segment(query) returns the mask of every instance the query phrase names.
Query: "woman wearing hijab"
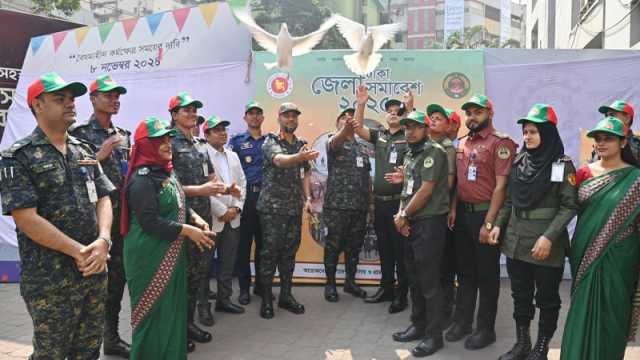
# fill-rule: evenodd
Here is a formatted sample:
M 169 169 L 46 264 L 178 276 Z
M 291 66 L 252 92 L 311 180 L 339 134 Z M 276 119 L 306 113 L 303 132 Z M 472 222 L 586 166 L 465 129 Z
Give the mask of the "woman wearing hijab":
M 595 140 L 596 150 L 599 160 L 579 169 L 577 175 L 579 190 L 579 214 L 569 257 L 573 282 L 571 293 L 571 305 L 565 325 L 560 360 L 616 360 L 624 358 L 626 342 L 634 340 L 640 314 L 640 294 L 637 283 L 640 266 L 640 246 L 638 226 L 638 216 L 640 212 L 640 171 L 627 142 L 623 122 L 613 117 L 605 117 L 587 135 Z
M 496 225 L 490 234 L 490 240 L 496 245 L 501 238 L 501 248 L 507 259 L 507 268 L 511 283 L 517 341 L 511 350 L 501 356 L 498 360 L 546 360 L 550 341 L 556 329 L 561 303 L 559 288 L 564 270 L 565 257 L 569 247 L 569 238 L 566 226 L 577 213 L 577 194 L 574 165 L 569 157 L 565 156 L 563 144 L 557 129 L 558 120 L 553 107 L 545 104 L 535 104 L 526 117 L 519 119 L 517 123 L 522 124 L 524 146 L 514 159 L 508 182 L 507 198 L 497 218 Z M 533 299 L 540 310 L 537 341 L 532 350 L 529 328 L 535 313 Z
M 136 129 L 123 198 L 121 229 L 124 239 L 124 262 L 132 308 L 131 321 L 133 332 L 130 359 L 187 359 L 187 350 L 192 351 L 196 345 L 187 343 L 187 303 L 185 239 L 192 239 L 200 249 L 210 249 L 214 244 L 207 223 L 195 213 L 186 207 L 184 194 L 172 171 L 172 153 L 170 139 L 176 130 L 168 129 L 163 121 L 150 116 L 141 122 Z

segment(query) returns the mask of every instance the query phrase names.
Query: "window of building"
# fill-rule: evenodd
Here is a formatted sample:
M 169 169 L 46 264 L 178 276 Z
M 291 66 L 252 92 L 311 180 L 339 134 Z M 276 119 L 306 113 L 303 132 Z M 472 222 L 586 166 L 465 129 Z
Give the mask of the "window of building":
M 548 24 L 547 41 L 547 45 L 546 47 L 551 49 L 555 47 L 555 41 L 556 19 L 556 0 L 548 0 Z
M 580 19 L 580 9 L 581 1 L 583 0 L 572 0 L 571 24 L 571 28 L 574 29 L 578 23 Z
M 532 13 L 535 9 L 535 5 L 536 7 L 537 0 L 533 0 L 532 3 Z
M 486 18 L 499 22 L 500 22 L 500 9 L 494 7 L 486 4 L 485 13 Z
M 640 4 L 638 4 L 633 10 L 630 15 L 630 46 L 634 46 L 640 42 Z
M 538 48 L 538 21 L 536 21 L 535 24 L 532 29 L 531 34 L 531 48 L 535 49 Z

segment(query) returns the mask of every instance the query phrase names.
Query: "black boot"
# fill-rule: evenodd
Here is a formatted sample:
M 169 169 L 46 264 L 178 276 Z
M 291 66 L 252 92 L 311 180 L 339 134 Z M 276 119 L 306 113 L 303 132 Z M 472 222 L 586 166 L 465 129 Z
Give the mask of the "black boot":
M 108 315 L 105 322 L 104 339 L 104 351 L 105 355 L 112 355 L 117 356 L 128 359 L 130 351 L 130 345 L 121 339 L 118 332 L 119 319 L 117 315 L 113 316 Z
M 327 281 L 325 286 L 324 293 L 325 300 L 329 302 L 338 302 L 339 298 L 336 287 L 336 280 L 335 276 L 336 270 L 335 268 L 329 268 L 325 266 L 326 272 Z
M 408 305 L 407 299 L 408 289 L 405 287 L 401 288 L 397 288 L 395 292 L 396 292 L 394 299 L 388 310 L 390 314 L 392 314 L 404 311 Z
M 349 293 L 356 297 L 366 298 L 366 292 L 357 284 L 355 280 L 355 276 L 357 271 L 357 265 L 359 261 L 358 254 L 354 252 L 345 252 L 345 257 L 346 261 L 345 266 L 345 280 L 343 290 L 345 293 Z
M 529 328 L 529 324 L 525 325 L 517 325 L 516 330 L 517 340 L 515 344 L 511 350 L 501 356 L 500 356 L 498 360 L 525 360 L 531 351 L 531 342 Z
M 551 341 L 551 336 L 544 335 L 539 333 L 536 343 L 531 352 L 525 360 L 547 360 L 547 356 L 549 349 L 550 339 Z
M 188 340 L 190 340 L 201 343 L 209 343 L 212 339 L 212 335 L 208 332 L 201 329 L 195 325 L 194 321 L 195 309 L 189 308 L 188 311 L 188 317 L 187 336 Z
M 187 352 L 190 353 L 194 352 L 196 347 L 195 343 L 191 340 L 188 339 L 187 342 Z
M 295 314 L 302 314 L 305 312 L 305 308 L 302 304 L 298 303 L 291 293 L 292 281 L 291 277 L 286 277 L 281 275 L 281 286 L 278 304 L 278 307 L 289 311 Z
M 272 290 L 271 286 L 266 286 L 262 288 L 262 300 L 260 312 L 260 316 L 265 319 L 270 319 L 274 317 L 273 302 L 273 297 Z
M 205 304 L 198 304 L 197 307 L 198 315 L 198 319 L 201 324 L 209 327 L 214 325 L 215 322 L 211 311 L 211 306 L 210 302 Z
M 366 303 L 378 303 L 388 301 L 392 301 L 394 298 L 394 293 L 392 288 L 382 286 L 380 287 L 379 287 L 375 294 L 370 297 L 365 298 L 364 301 Z

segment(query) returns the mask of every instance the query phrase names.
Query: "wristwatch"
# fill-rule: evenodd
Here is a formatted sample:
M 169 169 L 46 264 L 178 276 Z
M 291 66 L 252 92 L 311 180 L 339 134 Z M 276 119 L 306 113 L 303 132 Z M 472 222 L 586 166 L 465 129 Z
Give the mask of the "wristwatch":
M 109 239 L 105 237 L 104 237 L 101 236 L 96 239 L 101 239 L 105 241 L 108 245 L 108 250 L 110 250 L 112 246 L 112 241 Z
M 399 216 L 404 219 L 407 219 L 407 216 L 405 210 L 401 210 L 399 213 Z
M 485 229 L 490 231 L 491 230 L 493 229 L 493 224 L 490 222 L 486 221 L 484 225 Z

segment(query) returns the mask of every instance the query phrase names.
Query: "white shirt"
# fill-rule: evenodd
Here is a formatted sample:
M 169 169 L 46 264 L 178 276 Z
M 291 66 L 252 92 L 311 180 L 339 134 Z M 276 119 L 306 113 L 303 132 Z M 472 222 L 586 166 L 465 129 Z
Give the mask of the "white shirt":
M 219 180 L 223 182 L 228 185 L 230 185 L 234 182 L 230 174 L 229 162 L 227 156 L 226 152 L 224 148 L 220 151 L 214 148 L 212 152 L 213 153 L 212 160 L 216 169 L 218 169 L 221 173 L 217 173 Z

